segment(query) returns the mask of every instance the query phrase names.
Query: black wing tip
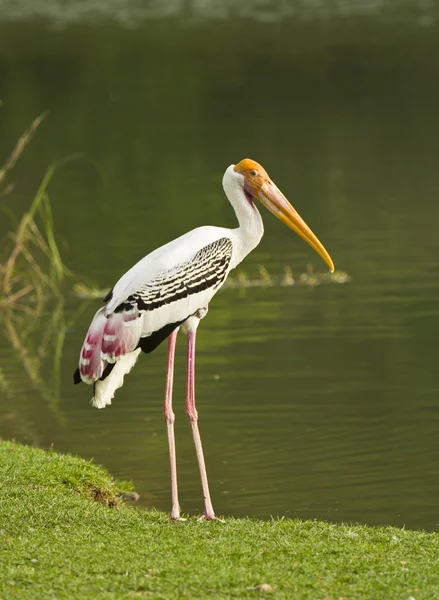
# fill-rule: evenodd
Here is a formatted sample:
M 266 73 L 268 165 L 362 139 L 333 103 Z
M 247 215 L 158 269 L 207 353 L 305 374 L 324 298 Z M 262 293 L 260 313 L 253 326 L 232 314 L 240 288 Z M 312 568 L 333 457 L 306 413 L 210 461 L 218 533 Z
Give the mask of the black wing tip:
M 103 371 L 102 376 L 98 379 L 101 381 L 102 381 L 111 374 L 112 370 L 114 367 L 116 363 L 107 363 Z
M 74 373 L 73 376 L 73 383 L 76 384 L 77 384 L 81 383 L 82 379 L 81 380 L 80 372 L 79 368 L 77 368 Z
M 112 299 L 113 293 L 114 286 L 107 294 L 103 299 L 103 302 L 108 302 Z

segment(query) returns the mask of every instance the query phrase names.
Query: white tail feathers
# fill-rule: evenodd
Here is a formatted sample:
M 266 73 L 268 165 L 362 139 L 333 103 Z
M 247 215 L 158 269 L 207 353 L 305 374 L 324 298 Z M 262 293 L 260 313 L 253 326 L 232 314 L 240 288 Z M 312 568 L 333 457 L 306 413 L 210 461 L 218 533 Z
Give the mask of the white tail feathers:
M 115 364 L 110 374 L 102 381 L 98 380 L 95 384 L 95 394 L 91 401 L 92 406 L 100 409 L 111 404 L 111 401 L 115 394 L 115 391 L 123 385 L 124 377 L 134 366 L 142 349 L 139 348 L 119 358 Z

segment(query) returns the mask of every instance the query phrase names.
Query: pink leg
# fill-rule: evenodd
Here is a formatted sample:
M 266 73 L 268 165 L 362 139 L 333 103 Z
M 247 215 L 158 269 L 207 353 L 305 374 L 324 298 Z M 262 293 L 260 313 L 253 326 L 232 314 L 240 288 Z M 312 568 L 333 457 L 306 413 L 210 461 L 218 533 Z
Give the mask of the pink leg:
M 188 351 L 187 382 L 186 411 L 191 426 L 199 467 L 205 504 L 204 517 L 209 520 L 216 519 L 211 501 L 206 470 L 201 440 L 198 427 L 198 414 L 195 405 L 195 354 L 196 328 L 188 332 Z
M 174 360 L 176 341 L 178 328 L 170 334 L 168 341 L 168 360 L 167 371 L 166 390 L 164 406 L 164 414 L 167 428 L 170 462 L 171 484 L 171 500 L 172 504 L 170 516 L 170 520 L 185 520 L 180 517 L 180 510 L 178 496 L 176 457 L 174 430 L 175 415 L 172 409 L 173 375 L 174 375 Z

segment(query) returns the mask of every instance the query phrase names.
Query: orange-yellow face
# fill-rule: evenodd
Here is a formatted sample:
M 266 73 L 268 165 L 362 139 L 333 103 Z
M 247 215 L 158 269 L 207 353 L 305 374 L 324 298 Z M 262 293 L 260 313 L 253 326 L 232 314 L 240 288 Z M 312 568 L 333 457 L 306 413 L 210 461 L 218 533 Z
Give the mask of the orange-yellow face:
M 234 168 L 234 172 L 240 172 L 244 177 L 248 185 L 254 193 L 254 197 L 257 198 L 260 191 L 265 183 L 270 181 L 270 178 L 264 168 L 257 162 L 251 159 L 242 159 Z
M 334 264 L 329 254 L 319 240 L 288 201 L 282 193 L 272 181 L 263 167 L 258 163 L 250 159 L 243 159 L 234 167 L 234 171 L 243 175 L 243 190 L 248 200 L 257 199 L 278 218 L 303 239 L 318 253 L 332 271 L 334 271 Z

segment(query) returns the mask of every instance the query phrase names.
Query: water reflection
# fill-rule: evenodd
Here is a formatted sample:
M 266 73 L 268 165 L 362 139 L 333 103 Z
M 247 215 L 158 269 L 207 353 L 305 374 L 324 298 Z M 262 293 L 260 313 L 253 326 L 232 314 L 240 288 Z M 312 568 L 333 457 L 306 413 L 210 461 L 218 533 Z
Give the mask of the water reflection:
M 11 408 L 21 403 L 23 392 L 31 397 L 31 402 L 37 405 L 43 404 L 49 411 L 59 427 L 64 426 L 64 419 L 60 408 L 61 386 L 61 363 L 65 337 L 68 326 L 64 310 L 64 301 L 62 297 L 52 297 L 43 312 L 39 306 L 24 312 L 10 308 L 3 309 L 0 321 L 0 328 L 5 367 L 1 369 L 0 385 L 7 401 L 2 404 L 2 429 L 7 431 L 8 438 L 17 435 L 22 438 L 20 412 L 10 412 Z M 34 430 L 36 437 L 32 434 L 25 436 L 35 441 L 39 439 L 39 433 L 35 427 L 29 426 L 24 429 Z M 10 425 L 16 418 L 18 425 Z M 14 366 L 11 373 L 7 366 Z M 77 315 L 72 315 L 74 321 Z M 3 426 L 6 420 L 7 426 Z

